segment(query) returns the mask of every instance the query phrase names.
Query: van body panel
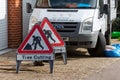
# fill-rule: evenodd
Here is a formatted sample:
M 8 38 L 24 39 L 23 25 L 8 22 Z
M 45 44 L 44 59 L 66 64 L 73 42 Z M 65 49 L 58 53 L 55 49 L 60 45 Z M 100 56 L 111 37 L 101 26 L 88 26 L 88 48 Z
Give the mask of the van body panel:
M 72 47 L 73 46 L 81 47 L 86 48 L 95 48 L 98 39 L 98 35 L 100 31 L 104 36 L 106 34 L 104 33 L 108 30 L 108 26 L 109 22 L 110 21 L 114 20 L 116 17 L 116 5 L 115 1 L 117 0 L 104 0 L 102 6 L 103 8 L 104 4 L 109 4 L 110 6 L 110 12 L 107 14 L 106 14 L 102 11 L 100 11 L 101 7 L 100 6 L 100 1 L 103 1 L 101 0 L 97 0 L 96 7 L 90 9 L 90 8 L 71 8 L 51 8 L 47 7 L 43 8 L 34 8 L 34 9 L 30 18 L 29 25 L 29 30 L 37 23 L 41 23 L 44 18 L 47 17 L 52 24 L 55 29 L 56 27 L 56 29 L 68 46 Z M 86 6 L 86 4 L 83 5 Z M 88 4 L 87 5 L 88 7 Z

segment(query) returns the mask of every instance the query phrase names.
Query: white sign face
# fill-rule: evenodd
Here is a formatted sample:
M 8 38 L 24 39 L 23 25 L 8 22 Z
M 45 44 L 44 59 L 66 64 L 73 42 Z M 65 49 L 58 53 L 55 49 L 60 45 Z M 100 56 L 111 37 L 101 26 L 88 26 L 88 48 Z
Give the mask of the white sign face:
M 48 50 L 48 48 L 46 44 L 41 36 L 41 35 L 37 29 L 36 29 L 29 39 L 26 43 L 23 49 L 25 50 L 25 47 L 27 50 L 27 46 L 28 44 L 31 45 L 31 50 Z
M 57 43 L 61 43 L 60 42 L 57 37 L 52 30 L 47 23 L 45 23 L 43 28 L 42 29 L 44 32 L 47 38 L 51 44 Z

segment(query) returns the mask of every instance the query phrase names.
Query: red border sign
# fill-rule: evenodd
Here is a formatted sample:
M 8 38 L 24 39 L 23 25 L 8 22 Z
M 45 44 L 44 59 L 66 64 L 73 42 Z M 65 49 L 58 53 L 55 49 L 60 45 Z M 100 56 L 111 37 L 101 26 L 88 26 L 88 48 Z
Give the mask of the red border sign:
M 48 25 L 48 26 L 54 34 L 59 41 L 59 43 L 53 43 L 50 45 L 55 46 L 64 46 L 64 41 L 63 41 L 58 33 L 51 23 L 47 18 L 44 18 L 40 26 L 42 29 L 46 26 L 44 26 L 46 22 Z
M 53 50 L 54 49 L 50 46 L 52 45 L 50 44 L 42 30 L 38 24 L 36 24 L 32 29 L 25 39 L 22 43 L 18 49 L 18 54 L 52 54 Z M 43 39 L 45 44 L 47 45 L 48 49 L 49 50 L 24 50 L 24 48 L 26 45 L 26 44 L 32 35 L 35 31 L 37 29 L 39 33 Z

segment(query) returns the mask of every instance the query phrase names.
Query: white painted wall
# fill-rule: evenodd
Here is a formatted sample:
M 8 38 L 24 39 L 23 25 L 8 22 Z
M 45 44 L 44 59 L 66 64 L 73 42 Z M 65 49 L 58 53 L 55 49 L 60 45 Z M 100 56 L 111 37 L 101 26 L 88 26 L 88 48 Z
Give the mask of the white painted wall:
M 7 0 L 0 0 L 0 50 L 4 49 L 8 47 L 8 32 L 7 27 L 8 29 L 7 24 Z

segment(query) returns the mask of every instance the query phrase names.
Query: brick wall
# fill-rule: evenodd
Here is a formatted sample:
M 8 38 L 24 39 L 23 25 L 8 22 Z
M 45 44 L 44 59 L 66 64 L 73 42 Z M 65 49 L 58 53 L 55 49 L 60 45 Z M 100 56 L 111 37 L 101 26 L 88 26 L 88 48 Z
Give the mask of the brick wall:
M 20 44 L 22 40 L 22 0 L 8 0 L 8 47 L 11 48 L 17 48 Z

